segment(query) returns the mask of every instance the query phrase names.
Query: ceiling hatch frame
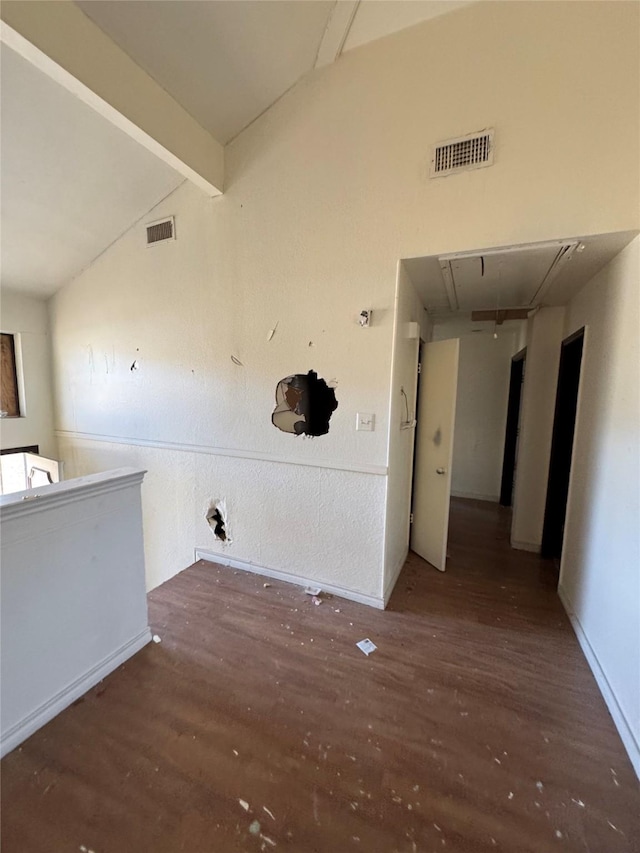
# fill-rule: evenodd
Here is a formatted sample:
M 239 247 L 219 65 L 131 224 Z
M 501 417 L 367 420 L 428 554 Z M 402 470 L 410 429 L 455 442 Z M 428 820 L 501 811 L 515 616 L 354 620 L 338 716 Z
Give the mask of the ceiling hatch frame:
M 556 248 L 557 252 L 538 287 L 527 305 L 509 306 L 513 308 L 522 307 L 534 308 L 544 297 L 553 281 L 558 275 L 581 243 L 580 238 L 570 240 L 556 240 L 536 243 L 494 248 L 485 250 L 476 250 L 446 254 L 438 257 L 446 294 L 451 312 L 460 311 L 456 290 L 454 273 L 452 267 L 452 262 L 462 259 L 481 259 L 498 255 L 514 254 L 530 250 L 540 250 Z

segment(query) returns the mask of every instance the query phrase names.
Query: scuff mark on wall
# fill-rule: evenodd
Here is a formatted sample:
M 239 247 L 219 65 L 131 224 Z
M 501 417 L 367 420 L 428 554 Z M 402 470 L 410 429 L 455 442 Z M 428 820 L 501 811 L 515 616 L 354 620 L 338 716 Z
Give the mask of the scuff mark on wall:
M 243 362 L 235 356 L 231 354 L 231 358 L 232 362 L 238 366 L 244 366 Z
M 227 512 L 226 501 L 224 499 L 213 501 L 210 505 L 206 514 L 206 519 L 216 539 L 224 543 L 230 543 L 231 539 L 229 535 L 227 517 Z
M 276 406 L 272 414 L 272 422 L 279 430 L 296 435 L 319 436 L 328 434 L 330 418 L 338 405 L 334 390 L 311 369 L 307 374 L 295 374 L 280 380 L 276 388 Z

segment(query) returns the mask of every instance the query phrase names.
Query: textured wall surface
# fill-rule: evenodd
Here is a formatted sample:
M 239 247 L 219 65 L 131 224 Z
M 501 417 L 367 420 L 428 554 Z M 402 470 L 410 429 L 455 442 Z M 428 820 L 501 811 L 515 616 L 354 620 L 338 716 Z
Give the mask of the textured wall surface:
M 562 560 L 560 588 L 583 632 L 618 706 L 610 709 L 640 776 L 640 354 L 638 336 L 640 325 L 640 239 L 636 239 L 577 295 L 568 306 L 564 333 L 566 337 L 582 327 L 586 327 Z
M 349 52 L 333 65 L 308 76 L 225 149 L 226 195 L 212 200 L 185 184 L 148 216 L 176 215 L 177 242 L 146 249 L 143 223 L 132 229 L 52 300 L 58 425 L 75 474 L 103 468 L 124 452 L 150 470 L 144 492 L 149 582 L 152 586 L 182 568 L 206 531 L 197 532 L 207 498 L 229 497 L 234 557 L 282 568 L 295 564 L 320 579 L 331 576 L 344 586 L 379 594 L 383 587 L 389 422 L 396 277 L 399 258 L 634 228 L 637 221 L 637 9 L 631 4 L 582 4 L 577 27 L 574 3 L 480 3 Z M 278 431 L 270 423 L 276 383 L 285 376 L 313 369 L 336 384 L 339 405 L 327 436 L 307 441 Z M 495 165 L 437 181 L 428 179 L 431 143 L 493 125 L 497 128 Z M 355 432 L 356 412 L 376 414 L 375 432 Z M 355 320 L 363 307 L 374 310 L 372 327 L 361 330 Z M 611 158 L 611 142 L 625 136 L 629 142 Z M 323 468 L 308 475 L 290 461 Z M 140 442 L 155 445 L 143 460 Z

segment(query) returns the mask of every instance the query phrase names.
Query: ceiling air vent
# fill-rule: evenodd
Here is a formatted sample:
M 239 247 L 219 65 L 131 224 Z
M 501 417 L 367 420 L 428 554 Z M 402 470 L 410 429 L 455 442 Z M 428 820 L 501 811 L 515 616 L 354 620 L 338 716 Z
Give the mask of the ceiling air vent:
M 493 161 L 493 145 L 494 129 L 487 129 L 477 133 L 445 141 L 434 146 L 431 164 L 430 177 L 438 177 L 466 170 L 481 168 L 492 165 Z
M 169 217 L 162 220 L 150 223 L 146 227 L 146 240 L 147 246 L 153 245 L 162 242 L 175 239 L 175 228 L 174 217 Z

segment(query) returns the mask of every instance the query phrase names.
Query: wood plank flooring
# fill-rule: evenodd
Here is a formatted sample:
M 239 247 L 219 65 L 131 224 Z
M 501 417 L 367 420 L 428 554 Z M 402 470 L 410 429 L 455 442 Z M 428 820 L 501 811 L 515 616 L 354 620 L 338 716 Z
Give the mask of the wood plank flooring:
M 449 567 L 443 575 L 411 555 L 386 613 L 332 597 L 316 607 L 300 588 L 205 563 L 197 563 L 150 594 L 150 620 L 163 643 L 150 645 L 2 761 L 2 853 L 62 853 L 86 849 L 101 853 L 225 853 L 282 850 L 298 853 L 485 853 L 495 853 L 634 853 L 640 850 L 640 802 L 637 780 L 555 592 L 556 579 L 552 565 L 507 546 L 508 513 L 495 505 L 456 500 L 452 507 Z M 379 649 L 367 658 L 354 644 L 369 636 Z

